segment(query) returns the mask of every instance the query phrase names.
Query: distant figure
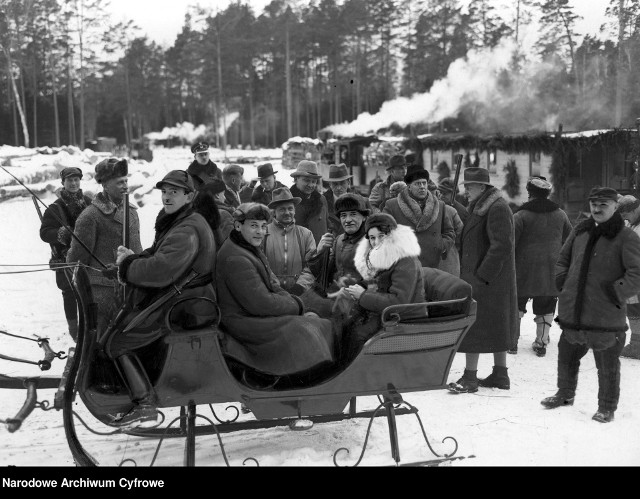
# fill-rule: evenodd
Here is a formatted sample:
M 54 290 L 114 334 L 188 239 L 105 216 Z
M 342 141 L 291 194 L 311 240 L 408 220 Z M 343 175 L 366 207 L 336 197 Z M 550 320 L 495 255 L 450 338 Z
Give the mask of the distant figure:
M 209 144 L 206 142 L 198 142 L 191 147 L 191 151 L 194 155 L 194 159 L 187 169 L 187 173 L 192 177 L 195 187 L 199 190 L 202 185 L 209 183 L 215 179 L 222 179 L 222 173 L 216 164 L 210 160 Z
M 193 200 L 193 206 L 196 212 L 200 213 L 208 223 L 213 232 L 217 248 L 219 248 L 227 237 L 233 228 L 232 207 L 225 205 L 224 194 L 226 186 L 220 179 L 214 179 L 213 181 L 202 186 Z
M 72 231 L 80 214 L 92 201 L 88 196 L 84 195 L 80 187 L 83 174 L 81 169 L 74 167 L 68 167 L 61 170 L 60 176 L 63 187 L 57 193 L 59 198 L 50 205 L 44 212 L 39 233 L 42 240 L 50 244 L 52 248 L 51 265 L 53 269 L 56 263 L 65 264 L 67 254 L 71 245 L 72 235 L 63 225 L 67 225 Z M 77 341 L 78 323 L 77 313 L 78 309 L 72 287 L 63 270 L 55 270 L 56 286 L 62 291 L 64 311 L 68 326 L 69 333 L 73 340 Z
M 386 169 L 389 174 L 387 179 L 375 185 L 371 191 L 369 197 L 369 201 L 374 212 L 381 212 L 387 200 L 391 197 L 390 188 L 393 183 L 399 181 L 403 181 L 407 171 L 407 166 L 406 159 L 401 155 L 395 155 L 390 158 L 389 163 Z
M 627 317 L 631 331 L 631 336 L 629 344 L 624 347 L 620 355 L 629 358 L 640 359 L 640 295 L 636 294 L 627 300 Z M 640 236 L 640 200 L 632 195 L 625 195 L 619 201 L 619 206 L 618 210 L 627 224 L 634 232 Z
M 328 223 L 335 234 L 342 234 L 343 228 L 339 220 L 335 211 L 335 200 L 344 194 L 351 193 L 358 195 L 354 190 L 351 184 L 353 175 L 349 175 L 347 167 L 344 163 L 336 165 L 330 165 L 329 178 L 325 181 L 329 184 L 329 188 L 323 194 L 327 201 L 328 213 Z M 368 209 L 370 209 L 370 204 L 368 199 L 363 197 L 364 202 Z
M 272 194 L 273 190 L 281 187 L 285 187 L 282 183 L 276 180 L 275 175 L 278 171 L 274 171 L 271 163 L 265 163 L 258 166 L 257 171 L 259 184 L 255 187 L 251 196 L 251 201 L 267 205 L 271 202 Z
M 601 423 L 611 422 L 618 405 L 620 390 L 620 364 L 619 357 L 626 340 L 626 301 L 640 292 L 640 237 L 630 228 L 625 226 L 621 215 L 616 211 L 618 207 L 618 193 L 613 188 L 596 186 L 590 191 L 589 198 L 591 217 L 577 225 L 563 246 L 556 264 L 556 286 L 560 290 L 557 321 L 563 330 L 558 345 L 557 393 L 540 401 L 542 405 L 550 409 L 573 404 L 577 386 L 580 361 L 592 348 L 598 373 L 598 409 L 591 419 Z
M 236 164 L 230 164 L 225 166 L 222 172 L 222 179 L 226 186 L 225 195 L 226 204 L 235 208 L 241 204 L 239 193 L 244 181 L 243 174 L 244 176 L 244 168 Z

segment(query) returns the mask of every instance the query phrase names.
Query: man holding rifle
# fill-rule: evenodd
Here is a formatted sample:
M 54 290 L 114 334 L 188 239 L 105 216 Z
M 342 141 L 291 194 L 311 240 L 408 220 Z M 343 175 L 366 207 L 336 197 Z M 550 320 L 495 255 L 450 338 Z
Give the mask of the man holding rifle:
M 40 238 L 50 244 L 52 250 L 51 267 L 55 268 L 55 264 L 64 264 L 71 244 L 72 234 L 67 228 L 72 230 L 80 213 L 91 203 L 91 198 L 83 194 L 80 185 L 83 173 L 80 168 L 68 167 L 61 170 L 60 175 L 62 187 L 57 193 L 58 199 L 49 206 L 41 217 Z M 57 286 L 62 292 L 64 311 L 71 337 L 76 341 L 78 328 L 77 311 L 77 304 L 69 281 L 63 268 L 55 271 Z M 33 199 L 40 214 L 40 209 L 35 198 Z
M 79 262 L 88 266 L 87 271 L 92 287 L 93 297 L 98 309 L 97 325 L 99 333 L 105 331 L 117 300 L 118 294 L 117 268 L 115 264 L 118 246 L 122 244 L 123 224 L 126 217 L 125 210 L 127 210 L 130 239 L 130 248 L 136 253 L 140 253 L 142 249 L 140 238 L 140 226 L 136 207 L 132 205 L 125 206 L 123 202 L 125 195 L 128 191 L 128 165 L 126 160 L 112 157 L 99 162 L 95 168 L 95 180 L 103 186 L 103 191 L 97 194 L 90 205 L 77 218 L 74 233 L 86 248 L 73 237 L 66 261 L 71 264 Z M 100 270 L 99 262 L 103 263 L 109 268 Z

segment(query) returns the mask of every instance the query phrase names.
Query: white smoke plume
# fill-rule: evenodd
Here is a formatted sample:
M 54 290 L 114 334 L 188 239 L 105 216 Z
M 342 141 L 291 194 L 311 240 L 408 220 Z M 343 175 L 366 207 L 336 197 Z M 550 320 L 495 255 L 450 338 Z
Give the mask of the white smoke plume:
M 476 132 L 486 131 L 495 132 L 507 131 L 518 132 L 533 130 L 554 130 L 561 116 L 566 129 L 577 123 L 571 123 L 574 114 L 564 104 L 551 97 L 546 89 L 563 69 L 559 62 L 528 60 L 522 56 L 515 65 L 516 47 L 512 40 L 505 40 L 494 49 L 470 50 L 466 57 L 458 59 L 451 64 L 445 77 L 436 81 L 428 92 L 407 97 L 401 97 L 384 103 L 376 114 L 362 113 L 352 122 L 332 125 L 326 128 L 336 136 L 345 137 L 375 133 L 396 124 L 402 127 L 412 124 L 436 124 L 447 118 L 463 117 L 465 122 Z M 600 112 L 604 106 L 596 99 L 589 102 L 593 112 Z

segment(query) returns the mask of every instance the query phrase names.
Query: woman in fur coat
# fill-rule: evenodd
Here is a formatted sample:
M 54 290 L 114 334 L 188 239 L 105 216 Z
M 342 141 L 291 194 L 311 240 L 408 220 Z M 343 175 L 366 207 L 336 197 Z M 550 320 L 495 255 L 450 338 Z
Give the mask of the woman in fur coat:
M 378 332 L 381 326 L 381 313 L 387 307 L 393 305 L 424 302 L 424 285 L 419 257 L 421 249 L 415 234 L 408 226 L 398 225 L 393 217 L 385 213 L 378 213 L 368 217 L 365 223 L 365 237 L 358 244 L 354 259 L 356 268 L 367 284 L 366 289 L 358 283 L 344 289 L 357 301 L 343 327 L 343 358 L 347 361 L 352 360 L 369 338 Z

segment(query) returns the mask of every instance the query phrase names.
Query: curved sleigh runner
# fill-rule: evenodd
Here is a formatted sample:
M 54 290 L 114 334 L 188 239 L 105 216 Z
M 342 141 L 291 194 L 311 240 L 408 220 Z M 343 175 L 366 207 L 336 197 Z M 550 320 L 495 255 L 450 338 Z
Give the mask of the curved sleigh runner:
M 137 353 L 153 387 L 158 408 L 180 408 L 180 416 L 155 428 L 126 429 L 117 427 L 114 416 L 133 409 L 130 394 L 113 362 L 104 355 L 100 346 L 106 339 L 98 337 L 91 289 L 85 269 L 78 266 L 74 274 L 73 285 L 80 308 L 79 333 L 75 352 L 70 352 L 56 399 L 61 399 L 65 432 L 73 457 L 78 465 L 93 466 L 98 464 L 79 441 L 75 426 L 78 419 L 86 426 L 72 408 L 77 394 L 93 417 L 120 433 L 160 439 L 152 465 L 165 438 L 185 437 L 184 465 L 195 466 L 196 436 L 217 434 L 225 464 L 229 465 L 220 434 L 238 431 L 289 425 L 303 418 L 317 423 L 362 418 L 370 419 L 357 465 L 363 460 L 373 419 L 385 415 L 387 419 L 392 457 L 398 466 L 400 459 L 396 415 L 414 414 L 418 420 L 425 440 L 435 459 L 413 465 L 432 465 L 454 459 L 458 445 L 453 437 L 445 437 L 453 443 L 453 451 L 444 455 L 437 454 L 429 442 L 417 409 L 402 399 L 402 393 L 444 389 L 453 359 L 461 342 L 476 316 L 476 304 L 471 295 L 471 286 L 457 277 L 435 269 L 423 268 L 427 303 L 390 306 L 383 311 L 381 330 L 368 340 L 355 359 L 345 366 L 331 366 L 320 379 L 306 385 L 274 383 L 259 387 L 246 381 L 262 375 L 225 357 L 225 346 L 232 338 L 221 329 L 219 316 L 211 325 L 188 330 L 176 325 L 169 310 L 158 307 L 151 311 L 146 309 L 125 319 L 142 324 L 158 323 L 168 331 L 161 339 Z M 237 421 L 240 412 L 232 405 L 237 414 L 230 420 L 220 421 L 211 404 L 241 403 L 256 416 L 253 421 Z M 356 411 L 357 396 L 377 396 L 381 404 L 373 411 Z M 197 412 L 197 405 L 209 405 L 215 421 Z M 349 450 L 342 448 L 334 452 L 333 463 L 339 465 L 338 454 Z M 415 319 L 417 308 L 426 311 L 422 317 Z M 409 312 L 412 319 L 402 319 Z

